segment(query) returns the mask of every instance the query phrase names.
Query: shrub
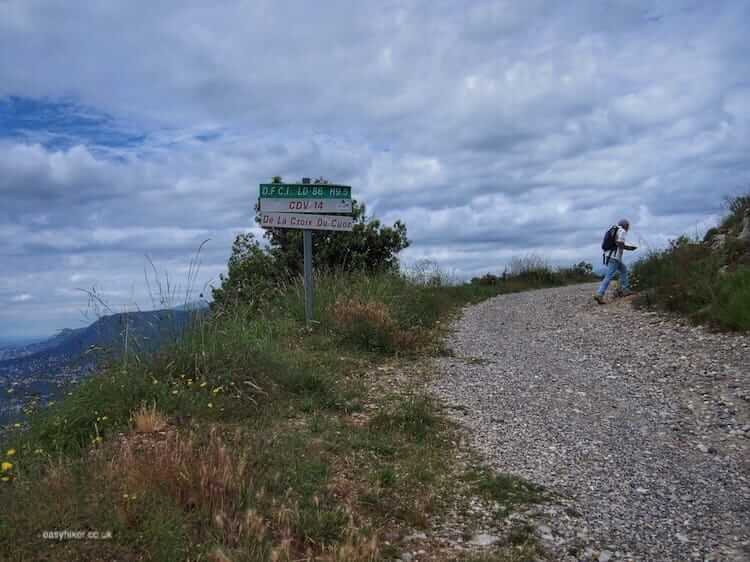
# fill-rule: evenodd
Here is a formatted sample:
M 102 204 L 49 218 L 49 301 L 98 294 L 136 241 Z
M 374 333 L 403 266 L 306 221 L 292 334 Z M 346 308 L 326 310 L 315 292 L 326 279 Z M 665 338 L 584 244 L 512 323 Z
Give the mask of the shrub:
M 729 212 L 727 216 L 723 219 L 721 227 L 725 230 L 738 230 L 742 222 L 745 213 L 750 207 L 750 193 L 744 195 L 732 197 L 726 199 L 726 206 Z
M 713 306 L 712 315 L 715 320 L 723 326 L 732 330 L 745 331 L 750 330 L 750 268 L 744 268 L 721 279 Z
M 672 241 L 667 249 L 649 254 L 647 258 L 636 263 L 633 268 L 634 277 L 638 280 L 638 289 L 651 289 L 653 298 L 669 310 L 689 314 L 697 312 L 712 302 L 721 264 L 721 258 L 704 245 L 693 241 L 685 237 Z
M 501 282 L 503 278 L 490 273 L 487 273 L 481 277 L 476 277 L 471 279 L 471 284 L 476 284 L 482 286 L 496 286 Z
M 550 272 L 551 270 L 548 263 L 542 258 L 535 254 L 529 254 L 522 257 L 515 257 L 511 259 L 508 274 L 511 276 L 521 277 L 542 272 Z

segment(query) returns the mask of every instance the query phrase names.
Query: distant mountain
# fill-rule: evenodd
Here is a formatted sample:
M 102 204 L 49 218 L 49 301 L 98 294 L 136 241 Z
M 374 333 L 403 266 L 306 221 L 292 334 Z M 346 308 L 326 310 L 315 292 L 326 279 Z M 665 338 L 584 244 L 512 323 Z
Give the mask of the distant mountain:
M 102 317 L 87 327 L 75 329 L 64 329 L 53 337 L 43 341 L 17 347 L 0 349 L 0 431 L 3 425 L 22 418 L 24 403 L 33 398 L 43 405 L 59 396 L 65 388 L 78 382 L 93 372 L 103 358 L 120 356 L 126 347 L 129 351 L 146 352 L 179 339 L 194 320 L 205 313 L 200 310 L 164 310 L 116 314 Z
M 15 367 L 22 363 L 35 363 L 42 366 L 51 362 L 70 361 L 80 357 L 85 353 L 97 355 L 104 353 L 120 354 L 125 350 L 142 352 L 155 350 L 159 345 L 179 339 L 192 319 L 202 312 L 194 310 L 165 309 L 154 311 L 120 313 L 102 317 L 87 327 L 75 329 L 64 329 L 50 339 L 18 348 L 8 349 L 0 353 L 0 373 L 7 367 Z
M 202 300 L 194 301 L 177 306 L 173 308 L 173 310 L 192 311 L 197 311 L 206 310 L 210 307 L 210 303 L 207 300 L 203 299 Z

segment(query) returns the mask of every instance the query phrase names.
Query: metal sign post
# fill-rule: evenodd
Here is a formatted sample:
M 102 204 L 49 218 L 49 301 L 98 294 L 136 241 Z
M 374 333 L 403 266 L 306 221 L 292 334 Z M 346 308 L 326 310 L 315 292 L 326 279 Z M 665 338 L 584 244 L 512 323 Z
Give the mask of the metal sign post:
M 306 228 L 303 232 L 304 266 L 304 283 L 305 305 L 305 318 L 308 325 L 312 322 L 314 306 L 313 299 L 313 266 L 312 243 L 312 231 Z
M 261 213 L 260 224 L 262 228 L 282 228 L 303 229 L 304 266 L 303 271 L 305 302 L 305 316 L 308 326 L 313 320 L 314 313 L 313 290 L 312 230 L 343 231 L 352 231 L 354 222 L 352 216 L 353 208 L 350 186 L 325 184 L 313 184 L 304 178 L 301 184 L 272 183 L 260 185 L 260 194 L 259 209 Z

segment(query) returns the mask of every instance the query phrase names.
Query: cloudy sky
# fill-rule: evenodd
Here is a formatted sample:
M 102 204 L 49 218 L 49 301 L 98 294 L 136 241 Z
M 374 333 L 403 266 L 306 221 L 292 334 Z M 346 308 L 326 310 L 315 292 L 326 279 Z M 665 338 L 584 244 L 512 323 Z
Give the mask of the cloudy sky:
M 598 247 L 604 228 L 622 215 L 631 218 L 633 239 L 644 248 L 662 246 L 669 237 L 703 230 L 721 211 L 722 197 L 750 186 L 750 1 L 471 1 L 409 0 L 353 1 L 217 0 L 67 2 L 63 0 L 0 0 L 0 335 L 42 335 L 86 323 L 87 289 L 94 289 L 115 309 L 151 306 L 144 271 L 153 265 L 183 299 L 190 261 L 206 238 L 194 291 L 219 279 L 236 233 L 254 229 L 252 215 L 258 184 L 277 174 L 289 180 L 318 175 L 353 186 L 353 194 L 383 221 L 405 220 L 412 243 L 402 261 L 433 260 L 459 278 L 502 269 L 511 256 L 534 252 L 557 264 L 599 259 Z

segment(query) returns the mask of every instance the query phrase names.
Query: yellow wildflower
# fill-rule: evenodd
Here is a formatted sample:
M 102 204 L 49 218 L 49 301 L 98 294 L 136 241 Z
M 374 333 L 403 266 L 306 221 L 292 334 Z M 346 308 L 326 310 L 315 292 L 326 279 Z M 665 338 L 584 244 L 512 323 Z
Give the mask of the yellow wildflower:
M 20 428 L 21 426 L 21 424 L 19 423 L 14 423 L 14 427 L 16 428 Z
M 210 402 L 207 404 L 208 408 L 213 408 L 213 404 Z
M 8 476 L 4 476 L 0 478 L 0 480 L 5 481 L 3 482 L 7 482 L 11 479 Z
M 173 390 L 172 393 L 174 395 L 178 394 L 179 391 L 177 390 Z
M 201 383 L 200 386 L 202 388 L 206 386 L 207 386 L 207 381 L 206 383 L 205 381 Z
M 35 454 L 41 454 L 43 453 L 43 449 L 39 448 L 35 450 Z
M 108 420 L 108 416 L 103 416 L 102 415 L 101 420 L 104 421 Z
M 12 448 L 6 451 L 6 455 L 8 456 L 12 456 L 16 454 L 16 449 Z
M 222 390 L 222 387 L 220 386 L 218 387 L 213 389 L 212 393 L 216 394 Z
M 7 472 L 13 468 L 13 464 L 10 462 L 5 461 L 0 464 L 0 468 L 3 472 Z

